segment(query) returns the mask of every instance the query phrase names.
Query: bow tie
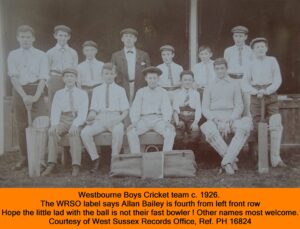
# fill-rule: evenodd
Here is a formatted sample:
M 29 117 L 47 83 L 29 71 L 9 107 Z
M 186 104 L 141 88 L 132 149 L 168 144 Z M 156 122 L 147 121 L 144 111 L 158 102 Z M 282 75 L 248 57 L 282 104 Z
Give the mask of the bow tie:
M 133 52 L 134 51 L 130 50 L 126 52 L 129 53 L 133 54 Z

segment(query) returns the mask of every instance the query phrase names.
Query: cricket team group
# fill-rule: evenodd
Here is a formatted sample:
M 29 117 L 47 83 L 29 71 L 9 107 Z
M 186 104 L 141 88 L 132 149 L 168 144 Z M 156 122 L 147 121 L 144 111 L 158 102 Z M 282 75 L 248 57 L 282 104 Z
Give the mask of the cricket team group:
M 78 65 L 78 53 L 68 45 L 71 35 L 71 29 L 65 25 L 55 26 L 53 35 L 57 42 L 55 46 L 46 52 L 34 48 L 35 34 L 34 29 L 26 24 L 17 28 L 16 37 L 20 47 L 10 52 L 8 56 L 8 74 L 13 86 L 13 96 L 14 112 L 20 148 L 20 159 L 12 169 L 19 170 L 27 166 L 27 153 L 25 129 L 28 125 L 27 110 L 31 112 L 33 119 L 42 116 L 49 116 L 50 124 L 46 130 L 48 138 L 47 148 L 48 156 L 42 155 L 41 162 L 42 176 L 47 176 L 56 169 L 60 140 L 64 135 L 68 135 L 72 165 L 72 176 L 78 176 L 80 169 L 83 145 L 92 160 L 90 172 L 95 173 L 99 168 L 100 157 L 94 139 L 96 135 L 105 132 L 111 132 L 112 138 L 111 150 L 112 158 L 118 156 L 122 148 L 124 135 L 126 135 L 131 154 L 141 153 L 139 136 L 151 130 L 163 136 L 163 151 L 171 151 L 175 143 L 183 144 L 188 149 L 189 145 L 183 143 L 197 141 L 202 135 L 221 157 L 221 168 L 228 174 L 233 175 L 237 169 L 238 156 L 245 143 L 249 142 L 249 149 L 255 156 L 258 141 L 257 126 L 261 116 L 261 104 L 263 99 L 270 132 L 270 158 L 272 167 L 286 167 L 280 156 L 280 145 L 283 130 L 276 92 L 282 83 L 280 68 L 276 58 L 267 55 L 268 42 L 265 38 L 259 37 L 252 40 L 249 46 L 245 44 L 249 30 L 243 26 L 236 26 L 231 30 L 234 44 L 224 50 L 224 57 L 212 60 L 212 49 L 208 46 L 200 46 L 198 54 L 200 62 L 194 65 L 191 70 L 184 70 L 181 65 L 174 62 L 175 48 L 167 43 L 160 47 L 162 62 L 159 66 L 151 66 L 149 54 L 135 47 L 139 32 L 129 27 L 122 30 L 119 36 L 125 48 L 112 54 L 111 62 L 105 63 L 96 59 L 98 50 L 97 43 L 88 39 L 82 45 L 82 51 L 86 59 Z M 44 92 L 48 92 L 48 100 L 44 98 Z

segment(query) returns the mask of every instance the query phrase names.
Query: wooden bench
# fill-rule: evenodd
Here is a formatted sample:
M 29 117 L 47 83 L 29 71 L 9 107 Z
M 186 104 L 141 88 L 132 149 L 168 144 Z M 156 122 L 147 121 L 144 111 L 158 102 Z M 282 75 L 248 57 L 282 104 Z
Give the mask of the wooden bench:
M 163 137 L 157 133 L 153 131 L 150 131 L 140 136 L 141 151 L 144 152 L 147 148 L 151 148 L 148 146 L 152 146 L 158 150 L 157 146 L 159 146 L 163 144 Z M 94 140 L 97 147 L 106 146 L 111 146 L 112 142 L 112 136 L 110 132 L 106 132 L 99 134 L 94 137 Z M 68 135 L 66 135 L 61 139 L 60 144 L 63 148 L 63 150 L 61 156 L 61 161 L 62 165 L 66 166 L 69 156 L 69 148 L 68 150 L 69 144 Z M 127 137 L 128 136 L 124 135 L 123 146 L 123 153 L 130 153 Z

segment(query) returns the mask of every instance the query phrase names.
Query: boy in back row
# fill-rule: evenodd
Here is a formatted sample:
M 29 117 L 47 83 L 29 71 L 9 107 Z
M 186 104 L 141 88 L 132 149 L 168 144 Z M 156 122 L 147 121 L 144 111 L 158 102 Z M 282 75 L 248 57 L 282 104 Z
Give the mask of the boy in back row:
M 173 46 L 169 45 L 165 45 L 161 47 L 160 46 L 160 50 L 163 63 L 157 66 L 162 72 L 161 76 L 159 78 L 159 86 L 163 87 L 163 88 L 172 90 L 175 87 L 179 87 L 180 85 L 180 74 L 183 70 L 182 66 L 179 65 L 174 62 L 173 59 L 175 56 L 175 50 Z
M 69 68 L 77 68 L 78 62 L 78 55 L 76 51 L 68 45 L 68 41 L 70 40 L 71 36 L 71 29 L 64 25 L 59 25 L 54 27 L 54 37 L 58 43 L 54 47 L 47 51 L 47 54 L 49 62 L 50 77 L 48 83 L 48 90 L 49 102 L 50 108 L 55 92 L 63 88 L 64 88 L 64 84 L 62 74 L 64 69 Z
M 200 59 L 200 62 L 196 64 L 192 67 L 192 71 L 194 75 L 194 81 L 195 79 L 194 87 L 198 89 L 202 89 L 202 90 L 210 84 L 214 82 L 216 78 L 213 64 L 213 60 L 211 60 L 212 54 L 213 54 L 209 46 L 202 46 L 200 47 L 199 48 L 198 55 Z
M 89 101 L 91 102 L 92 94 L 93 89 L 101 84 L 103 81 L 101 74 L 102 72 L 103 62 L 96 59 L 96 55 L 98 51 L 98 46 L 96 42 L 92 41 L 85 41 L 82 46 L 83 48 L 83 53 L 86 58 L 86 60 L 79 64 L 78 67 L 78 86 L 80 87 L 88 93 L 89 97 Z
M 231 30 L 233 37 L 234 45 L 229 47 L 225 49 L 224 53 L 224 57 L 228 64 L 228 74 L 233 78 L 239 80 L 241 86 L 241 80 L 245 75 L 246 71 L 254 57 L 251 48 L 247 45 L 245 43 L 248 37 L 248 29 L 244 26 L 236 26 Z M 250 97 L 248 93 L 243 92 L 242 95 L 244 106 L 243 116 L 250 116 Z

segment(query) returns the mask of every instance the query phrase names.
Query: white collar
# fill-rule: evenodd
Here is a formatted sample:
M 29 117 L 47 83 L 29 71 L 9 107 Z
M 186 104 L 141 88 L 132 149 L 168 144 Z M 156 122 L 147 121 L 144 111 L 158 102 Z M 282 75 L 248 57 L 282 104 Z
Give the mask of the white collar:
M 116 82 L 113 82 L 107 85 L 112 86 L 115 84 L 115 83 Z M 107 83 L 103 82 L 103 84 L 106 88 L 107 84 Z
M 134 47 L 130 49 L 126 47 L 124 47 L 125 54 L 127 54 L 128 51 L 132 51 L 134 55 L 136 52 L 136 48 Z
M 95 63 L 97 61 L 95 57 L 94 59 L 90 60 L 86 59 L 86 62 L 89 63 Z
M 20 50 L 23 52 L 32 52 L 34 50 L 33 46 L 27 49 L 23 49 L 25 48 L 20 47 Z
M 74 87 L 70 89 L 69 88 L 68 89 L 66 85 L 64 88 L 65 91 L 71 90 L 74 91 L 77 89 L 76 84 Z
M 55 46 L 55 48 L 59 50 L 60 49 L 64 48 L 65 49 L 69 48 L 69 45 L 67 44 L 63 47 L 57 43 Z
M 173 60 L 171 63 L 169 63 L 171 67 L 174 63 Z M 168 64 L 166 63 L 163 64 L 166 66 L 168 66 Z

